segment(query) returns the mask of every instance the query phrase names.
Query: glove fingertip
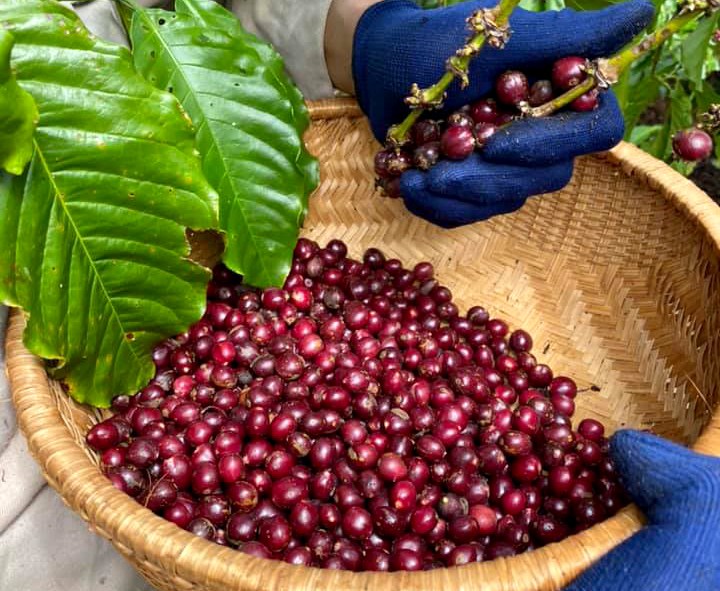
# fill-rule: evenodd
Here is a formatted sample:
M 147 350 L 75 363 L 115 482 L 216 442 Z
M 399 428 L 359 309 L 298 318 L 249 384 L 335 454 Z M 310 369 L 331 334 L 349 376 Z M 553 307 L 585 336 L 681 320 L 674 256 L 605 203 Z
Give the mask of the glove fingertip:
M 597 109 L 587 112 L 562 111 L 546 117 L 525 119 L 512 123 L 492 136 L 483 150 L 483 159 L 498 164 L 516 164 L 526 166 L 546 166 L 581 155 L 596 152 L 605 151 L 615 146 L 623 137 L 625 129 L 623 116 L 616 99 L 611 90 L 600 93 Z
M 631 457 L 637 460 L 639 458 L 648 458 L 655 461 L 661 457 L 657 454 L 676 453 L 686 451 L 683 447 L 661 438 L 649 432 L 631 429 L 621 429 L 614 433 L 609 440 L 611 456 L 618 460 L 624 460 Z
M 404 198 L 405 197 L 416 195 L 420 191 L 424 190 L 425 184 L 425 178 L 426 174 L 418 170 L 411 170 L 404 173 L 400 178 L 400 191 Z

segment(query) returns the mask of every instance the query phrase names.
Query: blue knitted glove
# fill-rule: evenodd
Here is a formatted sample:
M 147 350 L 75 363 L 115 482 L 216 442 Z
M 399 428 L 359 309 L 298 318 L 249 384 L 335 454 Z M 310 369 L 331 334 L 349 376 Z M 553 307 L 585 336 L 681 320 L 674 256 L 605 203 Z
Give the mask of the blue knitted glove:
M 648 518 L 648 525 L 609 553 L 569 585 L 563 591 L 708 591 L 720 589 L 720 459 L 702 455 L 654 436 L 634 431 L 618 431 L 611 439 L 611 454 L 628 493 Z
M 586 113 L 566 113 L 547 118 L 517 122 L 493 136 L 481 154 L 461 162 L 443 162 L 428 172 L 409 171 L 401 178 L 401 191 L 409 211 L 443 227 L 454 227 L 518 209 L 528 196 L 562 188 L 571 178 L 573 158 L 581 154 L 609 149 L 622 138 L 624 127 L 622 115 L 612 92 L 604 92 L 597 110 Z M 423 10 L 410 0 L 386 0 L 369 8 L 359 21 L 354 38 L 353 73 L 358 101 L 368 118 L 376 138 L 383 143 L 389 125 L 400 122 L 409 111 L 403 101 L 414 81 L 423 87 L 434 84 L 444 72 L 446 59 L 462 46 L 469 34 L 465 19 L 477 8 L 494 6 L 497 0 L 476 0 L 434 10 Z M 507 69 L 519 69 L 531 76 L 547 76 L 555 59 L 570 55 L 579 55 L 590 58 L 610 55 L 626 44 L 648 24 L 653 14 L 653 4 L 645 0 L 635 0 L 594 12 L 561 11 L 537 13 L 516 9 L 510 19 L 511 37 L 505 48 L 498 50 L 488 47 L 470 62 L 470 86 L 462 91 L 457 80 L 450 85 L 444 114 L 489 94 L 497 77 Z

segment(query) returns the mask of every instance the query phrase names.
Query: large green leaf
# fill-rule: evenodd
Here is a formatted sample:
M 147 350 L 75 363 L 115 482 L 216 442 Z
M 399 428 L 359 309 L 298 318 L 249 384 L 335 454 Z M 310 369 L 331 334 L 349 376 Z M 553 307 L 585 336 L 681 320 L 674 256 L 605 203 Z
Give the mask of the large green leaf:
M 545 8 L 545 4 L 544 0 L 521 0 L 519 4 L 520 7 L 526 10 L 537 12 L 543 11 Z
M 715 89 L 709 81 L 704 81 L 695 95 L 696 105 L 696 111 L 700 113 L 704 113 L 708 111 L 711 105 L 716 104 L 720 104 L 720 94 Z
M 681 59 L 683 66 L 689 80 L 693 82 L 696 87 L 701 87 L 703 80 L 703 67 L 710 50 L 709 47 L 711 38 L 717 27 L 719 15 L 715 14 L 710 17 L 700 19 L 695 30 L 686 37 L 682 44 Z
M 203 314 L 208 271 L 186 259 L 189 249 L 185 236 L 186 227 L 201 228 L 215 227 L 215 194 L 203 176 L 194 147 L 194 130 L 174 96 L 155 89 L 135 71 L 129 51 L 91 36 L 73 12 L 51 0 L 3 0 L 0 4 L 0 25 L 12 32 L 16 40 L 12 61 L 20 84 L 35 97 L 40 113 L 34 154 L 24 182 L 3 180 L 0 186 L 0 248 L 4 254 L 0 262 L 0 299 L 22 306 L 29 315 L 24 339 L 29 349 L 44 358 L 56 360 L 54 374 L 65 380 L 75 399 L 106 407 L 114 394 L 135 392 L 154 374 L 149 352 L 158 340 L 183 330 Z
M 662 126 L 658 124 L 653 125 L 636 125 L 629 136 L 628 140 L 642 149 L 646 148 L 645 147 L 658 132 L 661 131 Z
M 545 0 L 545 10 L 552 10 L 556 11 L 564 9 L 566 6 L 565 0 Z
M 13 36 L 8 32 L 0 29 L 0 168 L 16 175 L 20 175 L 32 156 L 33 148 L 32 140 L 38 117 L 37 108 L 31 96 L 18 85 L 10 66 L 10 60 L 11 52 L 14 42 Z
M 693 123 L 693 118 L 692 99 L 691 95 L 687 94 L 681 84 L 677 84 L 670 93 L 669 97 L 670 101 L 670 115 L 657 137 L 653 147 L 653 154 L 662 159 L 666 159 L 670 157 L 672 150 L 672 138 L 676 131 L 689 128 Z
M 626 131 L 626 139 L 629 137 L 641 114 L 659 97 L 660 85 L 656 78 L 646 75 L 643 79 L 636 76 L 632 76 L 627 79 L 627 84 L 625 87 L 621 86 L 620 90 L 627 88 L 627 92 L 618 93 L 625 121 Z
M 625 0 L 566 0 L 565 4 L 567 8 L 570 8 L 579 11 L 593 11 L 602 9 L 612 5 L 620 3 Z
M 318 182 L 317 164 L 303 146 L 302 135 L 308 124 L 308 116 L 301 95 L 285 74 L 281 58 L 271 47 L 244 31 L 236 17 L 211 0 L 177 0 L 174 12 L 135 8 L 130 27 L 135 63 L 145 77 L 159 88 L 170 90 L 177 95 L 197 128 L 197 147 L 202 155 L 204 173 L 220 194 L 220 228 L 226 233 L 227 243 L 223 260 L 229 267 L 245 276 L 246 281 L 260 287 L 280 285 L 289 271 L 299 228 L 307 208 L 307 198 Z

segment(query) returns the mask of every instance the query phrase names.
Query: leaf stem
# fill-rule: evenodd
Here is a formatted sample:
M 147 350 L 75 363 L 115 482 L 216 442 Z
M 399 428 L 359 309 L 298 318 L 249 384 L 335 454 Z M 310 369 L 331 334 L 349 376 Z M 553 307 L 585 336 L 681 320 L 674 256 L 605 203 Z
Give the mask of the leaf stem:
M 659 47 L 665 41 L 679 30 L 694 20 L 698 16 L 706 13 L 706 10 L 698 10 L 677 16 L 670 20 L 659 30 L 649 34 L 644 39 L 634 46 L 627 48 L 609 59 L 609 63 L 611 67 L 617 69 L 619 75 L 636 60 L 640 56 Z
M 434 85 L 424 89 L 420 89 L 414 84 L 411 90 L 411 96 L 405 101 L 411 105 L 412 109 L 405 119 L 400 123 L 391 127 L 388 132 L 387 141 L 389 145 L 400 146 L 408 142 L 408 133 L 412 126 L 425 110 L 441 106 L 447 89 L 456 76 L 461 79 L 463 86 L 467 85 L 467 73 L 471 58 L 478 53 L 491 37 L 500 48 L 504 43 L 503 32 L 506 37 L 509 33 L 506 26 L 510 15 L 521 0 L 501 0 L 495 8 L 485 12 L 481 10 L 475 13 L 468 19 L 471 25 L 476 32 L 459 52 L 448 60 L 448 69 Z M 477 23 L 485 22 L 488 27 L 484 28 Z

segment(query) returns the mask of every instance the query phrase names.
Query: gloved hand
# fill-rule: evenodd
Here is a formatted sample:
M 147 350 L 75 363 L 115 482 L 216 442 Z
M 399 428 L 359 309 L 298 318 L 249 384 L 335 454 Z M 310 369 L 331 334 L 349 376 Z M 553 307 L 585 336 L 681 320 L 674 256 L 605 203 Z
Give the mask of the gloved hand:
M 455 227 L 519 209 L 528 196 L 563 188 L 572 175 L 573 158 L 582 154 L 609 149 L 623 137 L 624 120 L 612 92 L 603 92 L 598 109 L 585 113 L 567 113 L 537 120 L 516 122 L 493 136 L 480 155 L 476 153 L 463 162 L 441 162 L 426 173 L 415 170 L 406 172 L 401 178 L 401 192 L 410 211 L 440 226 Z M 465 20 L 475 9 L 497 5 L 497 0 L 476 0 L 434 10 L 423 10 L 410 0 L 387 0 L 374 5 L 363 14 L 355 31 L 352 64 L 356 95 L 377 139 L 383 144 L 388 127 L 400 122 L 409 111 L 403 101 L 414 81 L 422 88 L 434 84 L 444 72 L 446 59 L 462 46 L 469 34 Z M 461 91 L 457 79 L 449 86 L 444 114 L 490 94 L 497 76 L 509 69 L 518 69 L 530 76 L 547 77 L 553 62 L 560 57 L 575 55 L 592 58 L 610 55 L 625 45 L 649 23 L 654 11 L 653 4 L 645 0 L 635 0 L 594 12 L 577 12 L 570 10 L 536 13 L 516 8 L 509 21 L 512 34 L 504 49 L 486 47 L 471 61 L 468 87 Z
M 624 430 L 616 433 L 610 440 L 610 451 L 627 492 L 648 518 L 647 526 L 614 549 L 570 584 L 564 591 L 699 591 L 720 590 L 720 459 L 702 455 L 654 436 L 634 431 Z

